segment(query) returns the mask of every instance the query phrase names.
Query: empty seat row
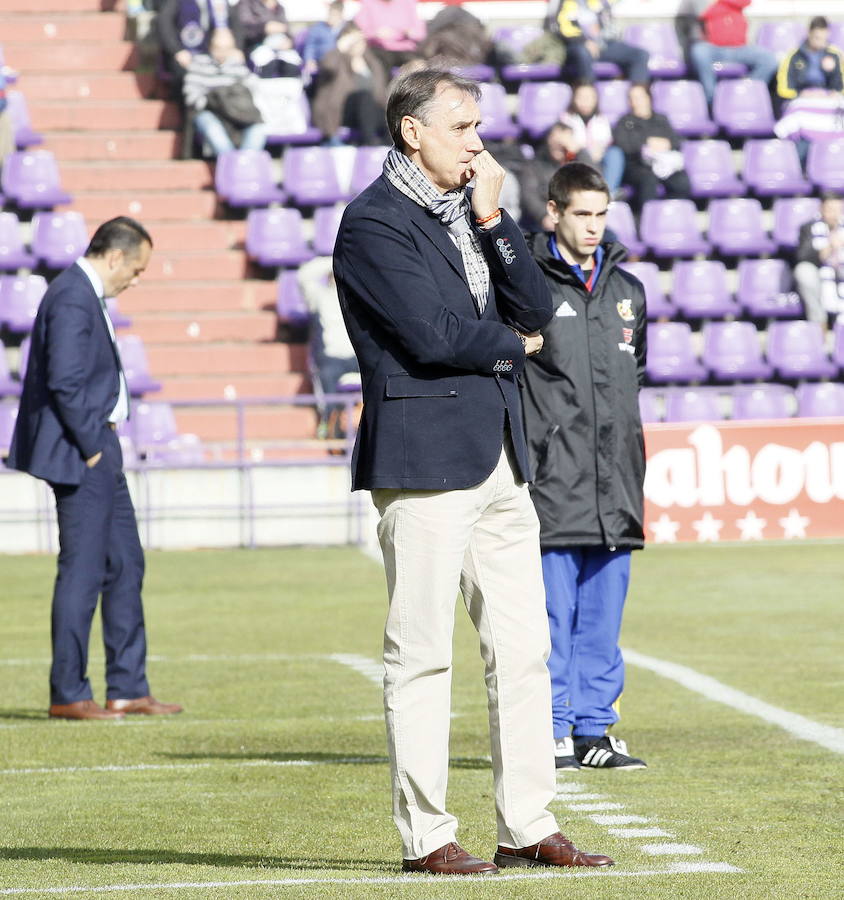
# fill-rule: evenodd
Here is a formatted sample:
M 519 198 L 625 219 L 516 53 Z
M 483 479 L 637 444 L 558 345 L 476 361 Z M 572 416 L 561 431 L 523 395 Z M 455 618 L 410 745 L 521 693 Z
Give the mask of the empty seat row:
M 2 174 L 0 178 L 0 186 L 5 199 L 21 209 L 48 209 L 58 205 L 69 203 L 72 198 L 61 186 L 61 179 L 55 156 L 48 150 L 27 150 L 9 153 L 3 161 Z
M 0 212 L 0 271 L 12 271 L 22 268 L 33 268 L 41 264 L 51 269 L 61 269 L 69 265 L 86 251 L 88 240 L 87 228 L 82 214 L 76 211 L 54 212 L 42 212 L 33 215 L 31 231 L 31 251 L 27 250 L 24 243 L 21 226 L 17 216 L 10 212 Z

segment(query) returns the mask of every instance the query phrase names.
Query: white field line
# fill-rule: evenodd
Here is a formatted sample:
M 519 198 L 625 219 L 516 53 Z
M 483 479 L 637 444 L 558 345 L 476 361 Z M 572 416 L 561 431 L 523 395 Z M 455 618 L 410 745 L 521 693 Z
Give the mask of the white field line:
M 220 761 L 197 763 L 174 763 L 152 764 L 113 765 L 62 767 L 37 767 L 0 769 L 0 776 L 39 774 L 67 774 L 97 772 L 141 772 L 161 770 L 192 770 L 218 768 L 302 767 L 332 765 L 347 765 L 372 764 L 377 762 L 388 763 L 386 756 L 380 760 L 349 757 L 329 760 L 260 760 L 238 761 Z
M 704 853 L 703 848 L 695 845 L 689 844 L 670 842 L 659 843 L 643 844 L 638 848 L 643 852 L 650 855 L 700 855 Z
M 450 882 L 463 884 L 482 883 L 491 888 L 499 882 L 549 880 L 583 878 L 637 878 L 700 872 L 733 873 L 742 871 L 725 863 L 669 863 L 665 869 L 631 871 L 611 869 L 557 870 L 532 873 L 500 873 L 490 876 L 409 875 L 351 878 L 298 878 L 228 881 L 119 884 L 103 886 L 61 886 L 46 888 L 0 888 L 0 896 L 27 895 L 58 895 L 78 893 L 99 893 L 145 891 L 212 889 L 242 887 L 297 887 L 315 885 L 392 885 L 409 884 L 436 887 Z
M 634 650 L 623 648 L 624 660 L 636 666 L 647 669 L 709 699 L 720 703 L 743 713 L 757 717 L 772 725 L 778 726 L 799 739 L 815 743 L 836 753 L 844 754 L 844 730 L 823 724 L 767 703 L 685 666 L 645 655 Z

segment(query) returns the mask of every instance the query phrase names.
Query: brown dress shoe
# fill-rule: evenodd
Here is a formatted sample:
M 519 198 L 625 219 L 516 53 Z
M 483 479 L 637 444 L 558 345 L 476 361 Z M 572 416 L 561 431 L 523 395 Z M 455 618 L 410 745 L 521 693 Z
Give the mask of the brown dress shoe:
M 601 867 L 614 865 L 614 860 L 606 856 L 587 854 L 579 850 L 558 831 L 534 845 L 516 849 L 499 846 L 493 860 L 499 867 L 537 867 L 541 866 L 588 867 Z
M 423 857 L 416 859 L 403 859 L 402 870 L 406 872 L 420 872 L 432 874 L 447 874 L 451 875 L 460 874 L 491 874 L 498 871 L 498 867 L 492 863 L 472 856 L 456 843 L 452 842 Z
M 92 699 L 88 699 L 67 704 L 52 704 L 49 709 L 49 717 L 78 720 L 88 719 L 111 720 L 119 720 L 124 718 L 123 712 L 106 709 L 100 706 Z
M 150 695 L 144 697 L 132 699 L 109 699 L 106 705 L 107 709 L 124 714 L 168 715 L 182 712 L 182 707 L 177 704 L 170 704 L 161 702 Z

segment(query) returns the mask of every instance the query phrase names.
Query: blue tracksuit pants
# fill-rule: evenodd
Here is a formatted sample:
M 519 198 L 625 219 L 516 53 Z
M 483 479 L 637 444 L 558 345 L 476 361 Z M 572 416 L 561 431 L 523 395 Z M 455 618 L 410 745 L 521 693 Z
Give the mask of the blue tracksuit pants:
M 612 706 L 622 693 L 624 681 L 624 664 L 618 642 L 630 571 L 630 551 L 611 551 L 602 547 L 543 551 L 542 562 L 552 648 L 548 663 L 551 678 L 554 737 L 558 739 L 569 736 L 599 736 L 620 717 Z

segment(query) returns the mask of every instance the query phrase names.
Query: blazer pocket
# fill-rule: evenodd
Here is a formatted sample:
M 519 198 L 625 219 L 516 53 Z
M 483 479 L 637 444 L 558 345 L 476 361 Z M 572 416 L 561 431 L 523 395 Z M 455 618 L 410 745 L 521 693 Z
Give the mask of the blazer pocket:
M 411 398 L 446 398 L 458 396 L 458 379 L 454 377 L 446 378 L 424 379 L 417 378 L 405 373 L 395 373 L 387 376 L 385 388 L 385 395 L 386 399 Z

